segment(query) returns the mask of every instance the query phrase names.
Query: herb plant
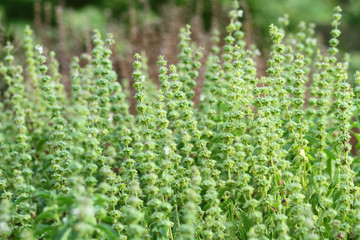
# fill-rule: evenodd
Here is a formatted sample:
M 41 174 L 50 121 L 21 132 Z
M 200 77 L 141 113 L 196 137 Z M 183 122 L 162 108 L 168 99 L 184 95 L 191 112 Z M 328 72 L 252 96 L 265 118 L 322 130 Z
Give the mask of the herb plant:
M 211 239 L 360 239 L 360 225 L 359 158 L 349 142 L 352 127 L 359 127 L 360 74 L 356 73 L 353 82 L 347 76 L 347 59 L 342 59 L 338 52 L 341 14 L 340 6 L 335 8 L 328 50 L 324 52 L 314 36 L 314 25 L 301 23 L 297 35 L 286 35 L 287 18 L 280 18 L 278 25 L 270 25 L 269 32 L 272 43 L 266 75 L 259 76 L 255 60 L 258 50 L 246 46 L 240 18 L 242 13 L 235 1 L 223 45 L 219 46 L 219 34 L 214 32 L 213 45 L 202 67 L 203 49 L 191 43 L 191 29 L 188 25 L 179 32 L 178 64 L 170 65 L 164 56 L 158 58 L 158 90 L 147 74 L 147 57 L 143 54 L 135 54 L 132 74 L 136 114 L 132 116 L 126 82 L 119 83 L 111 59 L 113 39 L 110 33 L 104 39 L 98 31 L 94 30 L 92 55 L 81 56 L 87 64 L 80 64 L 79 57 L 74 57 L 70 65 L 71 95 L 67 97 L 54 51 L 47 59 L 41 46 L 36 44 L 29 26 L 25 30 L 23 44 L 26 60 L 18 59 L 10 42 L 4 49 L 5 57 L 0 64 L 1 81 L 7 84 L 7 89 L 2 95 L 0 119 L 1 162 L 0 169 L 0 239 L 7 239 Z M 197 79 L 203 75 L 205 79 L 197 105 L 193 101 Z

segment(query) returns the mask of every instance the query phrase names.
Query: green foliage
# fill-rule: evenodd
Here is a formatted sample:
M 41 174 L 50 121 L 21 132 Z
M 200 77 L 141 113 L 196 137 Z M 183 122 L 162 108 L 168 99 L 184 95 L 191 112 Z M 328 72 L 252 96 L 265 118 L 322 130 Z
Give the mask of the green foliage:
M 83 8 L 76 11 L 65 11 L 65 15 L 64 18 L 65 20 L 67 25 L 72 25 L 76 31 L 80 32 L 84 32 L 84 27 L 88 27 L 90 26 L 94 28 L 98 28 L 100 29 L 104 26 L 106 25 L 106 21 L 102 11 L 98 8 L 90 6 L 87 6 Z
M 359 157 L 351 152 L 350 127 L 359 127 L 360 72 L 351 80 L 347 79 L 348 60 L 339 58 L 338 49 L 340 32 L 341 9 L 337 6 L 334 11 L 329 49 L 325 52 L 317 45 L 313 24 L 301 23 L 295 35 L 286 35 L 286 19 L 281 19 L 277 25 L 271 24 L 269 32 L 272 43 L 266 76 L 258 77 L 255 59 L 259 50 L 247 48 L 240 19 L 243 13 L 235 2 L 229 14 L 230 22 L 227 28 L 223 46 L 219 46 L 219 35 L 215 32 L 210 53 L 205 60 L 204 72 L 205 80 L 198 106 L 192 100 L 196 93 L 194 89 L 201 73 L 202 49 L 191 43 L 191 27 L 187 26 L 180 30 L 177 65 L 169 65 L 162 55 L 158 61 L 160 89 L 149 79 L 147 60 L 144 54 L 135 54 L 133 64 L 133 86 L 137 103 L 135 116 L 130 114 L 127 87 L 118 83 L 111 59 L 111 47 L 114 43 L 112 33 L 103 38 L 98 30 L 94 30 L 92 55 L 83 55 L 87 63 L 80 65 L 79 57 L 74 57 L 70 65 L 71 97 L 66 96 L 55 52 L 50 52 L 48 60 L 41 45 L 35 45 L 30 27 L 24 28 L 23 47 L 26 57 L 23 67 L 9 42 L 4 49 L 6 55 L 0 65 L 1 82 L 7 87 L 0 105 L 0 163 L 0 239 L 173 239 L 360 239 L 360 226 Z

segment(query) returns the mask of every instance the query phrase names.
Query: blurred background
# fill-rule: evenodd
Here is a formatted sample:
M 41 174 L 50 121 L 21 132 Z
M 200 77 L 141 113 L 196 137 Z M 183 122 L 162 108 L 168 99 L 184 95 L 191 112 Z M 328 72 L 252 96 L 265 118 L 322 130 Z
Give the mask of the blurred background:
M 0 0 L 0 45 L 4 45 L 9 40 L 14 43 L 18 52 L 22 52 L 20 44 L 25 25 L 31 25 L 35 33 L 37 41 L 44 45 L 45 53 L 55 49 L 61 66 L 61 71 L 66 78 L 69 68 L 69 63 L 74 55 L 79 56 L 83 53 L 91 53 L 92 46 L 91 39 L 92 29 L 97 28 L 103 33 L 112 32 L 116 41 L 112 58 L 120 79 L 130 77 L 133 52 L 143 51 L 147 55 L 149 66 L 149 74 L 156 79 L 157 67 L 155 67 L 158 55 L 164 55 L 170 63 L 176 63 L 178 36 L 179 28 L 189 23 L 192 27 L 192 39 L 198 46 L 205 47 L 205 57 L 211 43 L 211 36 L 215 29 L 220 29 L 220 37 L 224 36 L 224 30 L 228 22 L 227 14 L 231 6 L 232 0 Z M 315 24 L 320 43 L 326 48 L 330 35 L 332 14 L 334 6 L 339 5 L 343 8 L 342 31 L 340 47 L 343 53 L 349 53 L 351 59 L 350 72 L 360 68 L 360 0 L 238 0 L 244 12 L 243 23 L 247 44 L 256 46 L 262 54 L 258 60 L 259 74 L 263 74 L 261 69 L 265 69 L 269 45 L 268 26 L 272 23 L 276 24 L 278 18 L 288 14 L 290 22 L 287 33 L 296 32 L 298 24 L 302 21 Z

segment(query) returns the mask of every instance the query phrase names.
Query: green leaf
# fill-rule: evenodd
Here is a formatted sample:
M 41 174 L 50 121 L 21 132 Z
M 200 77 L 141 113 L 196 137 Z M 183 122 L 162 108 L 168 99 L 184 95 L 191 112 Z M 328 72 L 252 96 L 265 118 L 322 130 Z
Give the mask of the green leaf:
M 314 161 L 314 159 L 312 155 L 308 154 L 306 154 L 306 156 L 310 161 Z
M 103 194 L 96 194 L 94 197 L 94 205 L 105 206 L 109 201 L 108 197 Z
M 16 205 L 29 199 L 28 197 L 20 197 L 16 199 L 14 203 L 16 204 Z
M 100 224 L 92 225 L 103 233 L 105 234 L 106 239 L 111 240 L 115 240 L 119 239 L 119 237 L 116 231 L 112 229 L 109 225 L 102 223 L 98 223 Z
M 312 206 L 317 206 L 319 202 L 318 194 L 316 193 L 314 194 L 313 194 L 309 200 L 309 202 L 310 202 Z
M 53 240 L 67 240 L 71 232 L 71 228 L 68 226 L 64 226 L 63 228 L 56 233 L 52 239 Z
M 47 238 L 50 234 L 51 237 L 51 233 L 53 233 L 56 228 L 56 226 L 50 225 L 41 224 L 37 224 L 36 227 L 35 234 L 38 236 L 46 234 L 44 235 L 46 236 L 42 236 L 46 239 L 49 239 Z
M 312 136 L 311 136 L 308 135 L 304 137 L 305 139 L 309 141 L 309 143 L 314 144 L 318 142 L 318 139 Z
M 60 205 L 71 205 L 75 202 L 74 201 L 73 197 L 64 195 L 60 196 L 57 196 L 57 203 Z
M 219 107 L 223 112 L 227 112 L 228 110 L 228 105 L 225 103 L 221 102 L 219 105 Z
M 357 139 L 358 141 L 357 146 L 356 144 L 355 148 L 358 149 L 360 148 L 360 134 L 358 133 L 353 132 L 353 133 Z
M 205 205 L 203 209 L 204 211 L 208 210 L 211 206 L 211 204 L 209 203 Z
M 114 218 L 109 216 L 104 216 L 106 217 L 101 218 L 101 221 L 107 223 L 114 223 L 115 221 L 115 219 Z
M 360 128 L 360 124 L 358 122 L 354 122 L 354 120 L 351 125 L 351 128 Z
M 56 219 L 54 218 L 56 214 L 53 210 L 49 210 L 51 211 L 47 211 L 43 212 L 36 217 L 35 223 L 39 223 L 41 220 L 48 219 Z
M 34 193 L 34 197 L 41 197 L 46 199 L 50 199 L 50 195 L 49 191 L 37 189 Z
M 36 150 L 38 152 L 39 152 L 41 148 L 48 140 L 49 139 L 45 137 L 41 139 L 37 145 Z
M 252 222 L 250 220 L 247 216 L 246 213 L 242 212 L 241 214 L 242 220 L 242 224 L 243 222 L 244 227 L 246 230 L 247 233 L 248 231 L 251 227 L 252 226 Z
M 307 187 L 305 194 L 306 201 L 310 200 L 309 201 L 311 202 L 315 196 L 313 195 L 316 195 L 314 187 L 314 184 L 312 184 L 311 181 Z
M 331 178 L 332 180 L 333 174 L 333 169 L 334 161 L 336 158 L 336 156 L 330 151 L 332 150 L 325 149 L 324 151 L 328 158 L 327 161 L 327 165 L 326 170 L 328 174 Z
M 220 189 L 218 192 L 218 197 L 220 200 L 223 196 L 225 192 L 228 188 L 229 187 L 225 186 L 221 188 Z
M 168 228 L 166 227 L 162 227 L 160 228 L 159 229 L 160 233 L 163 239 L 164 237 L 164 239 L 168 238 Z

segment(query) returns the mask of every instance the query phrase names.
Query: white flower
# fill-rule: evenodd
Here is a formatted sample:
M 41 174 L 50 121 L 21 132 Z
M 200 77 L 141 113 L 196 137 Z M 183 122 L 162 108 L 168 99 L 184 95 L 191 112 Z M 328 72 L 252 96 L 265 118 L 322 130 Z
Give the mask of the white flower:
M 314 38 L 312 40 L 312 45 L 315 46 L 317 45 L 317 40 L 318 39 Z
M 7 234 L 11 233 L 11 230 L 8 225 L 4 222 L 0 222 L 0 232 L 3 234 Z
M 243 17 L 243 10 L 238 10 L 238 17 Z
M 169 155 L 171 150 L 170 147 L 166 146 L 165 145 L 164 150 L 165 155 Z
M 283 17 L 279 17 L 278 20 L 279 23 L 283 23 L 287 20 Z
M 205 96 L 206 95 L 202 94 L 200 96 L 200 101 L 204 101 L 205 100 Z
M 80 209 L 78 208 L 74 208 L 72 211 L 72 215 L 77 216 L 80 214 Z
M 41 54 L 43 54 L 43 47 L 40 45 L 36 45 L 35 48 L 35 50 L 39 52 Z
M 317 44 L 317 39 L 313 38 L 306 38 L 305 43 L 306 41 L 306 44 L 314 46 L 318 45 Z

